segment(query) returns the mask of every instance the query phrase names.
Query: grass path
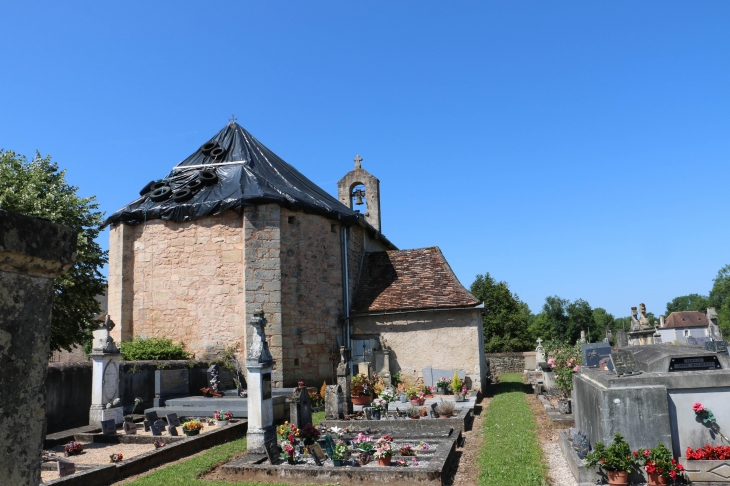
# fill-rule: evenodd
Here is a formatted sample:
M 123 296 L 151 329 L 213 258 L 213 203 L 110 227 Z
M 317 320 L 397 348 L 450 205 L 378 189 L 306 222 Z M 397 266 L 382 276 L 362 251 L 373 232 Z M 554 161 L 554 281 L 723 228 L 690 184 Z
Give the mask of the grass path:
M 125 486 L 258 486 L 262 483 L 218 481 L 205 481 L 199 478 L 219 465 L 226 463 L 234 457 L 242 454 L 246 449 L 246 437 L 214 447 L 197 456 L 179 463 L 162 468 L 126 484 Z M 318 423 L 324 419 L 324 412 L 313 413 L 313 422 Z M 283 484 L 267 484 L 271 486 L 290 486 Z
M 539 486 L 548 485 L 545 476 L 545 468 L 541 460 L 541 451 L 536 433 L 537 429 L 533 414 L 526 400 L 521 374 L 510 373 L 500 375 L 499 389 L 486 410 L 483 425 L 484 441 L 478 463 L 480 471 L 479 478 L 479 486 L 504 485 Z

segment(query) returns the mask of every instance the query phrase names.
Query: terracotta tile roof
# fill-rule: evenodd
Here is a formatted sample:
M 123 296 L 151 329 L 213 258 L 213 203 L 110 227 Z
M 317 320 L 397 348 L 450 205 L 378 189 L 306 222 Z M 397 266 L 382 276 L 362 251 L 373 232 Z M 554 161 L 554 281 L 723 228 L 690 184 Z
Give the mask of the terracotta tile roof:
M 705 314 L 698 311 L 684 311 L 680 312 L 673 312 L 666 318 L 664 328 L 673 328 L 696 327 L 708 327 L 709 322 Z
M 366 252 L 353 304 L 353 312 L 375 312 L 393 310 L 435 309 L 476 306 L 481 302 L 464 288 L 452 271 L 438 247 L 431 247 L 419 249 L 396 251 Z

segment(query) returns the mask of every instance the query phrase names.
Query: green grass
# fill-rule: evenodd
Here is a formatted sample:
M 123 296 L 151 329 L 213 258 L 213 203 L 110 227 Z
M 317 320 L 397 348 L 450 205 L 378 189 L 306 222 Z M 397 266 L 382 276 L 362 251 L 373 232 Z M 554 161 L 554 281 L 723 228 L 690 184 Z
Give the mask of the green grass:
M 234 441 L 216 446 L 197 456 L 177 464 L 160 469 L 128 484 L 128 486 L 257 486 L 262 483 L 218 481 L 206 481 L 198 479 L 218 465 L 225 463 L 246 450 L 246 438 Z M 316 425 L 324 419 L 324 412 L 315 412 L 313 416 L 313 423 Z M 267 483 L 268 486 L 289 486 L 284 484 L 273 484 Z
M 479 486 L 501 485 L 542 486 L 547 484 L 544 473 L 545 469 L 541 460 L 541 451 L 536 434 L 537 427 L 531 410 L 526 400 L 521 374 L 511 373 L 501 375 L 499 389 L 486 410 L 483 424 L 484 442 L 478 461 L 480 471 L 479 478 Z

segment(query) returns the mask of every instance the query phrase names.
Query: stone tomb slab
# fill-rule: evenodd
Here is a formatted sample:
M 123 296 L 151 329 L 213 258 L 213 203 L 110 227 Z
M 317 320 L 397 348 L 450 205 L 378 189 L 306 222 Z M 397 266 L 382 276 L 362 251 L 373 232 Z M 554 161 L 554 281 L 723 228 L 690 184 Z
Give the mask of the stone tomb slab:
M 394 437 L 395 448 L 408 444 L 413 447 L 422 441 L 427 442 L 431 447 L 429 451 L 420 452 L 417 458 L 419 466 L 396 467 L 397 459 L 406 459 L 410 465 L 413 457 L 393 456 L 391 467 L 380 467 L 375 460 L 364 466 L 360 466 L 354 458 L 346 461 L 344 467 L 334 467 L 331 459 L 325 459 L 319 467 L 311 458 L 304 463 L 292 465 L 285 462 L 275 465 L 270 464 L 266 454 L 247 454 L 222 466 L 219 470 L 226 480 L 247 481 L 266 483 L 276 483 L 355 484 L 441 485 L 455 457 L 456 444 L 460 436 L 458 432 L 454 434 L 450 429 L 443 429 L 439 432 L 422 435 L 408 434 L 384 428 L 373 435 L 380 436 L 386 433 Z M 356 435 L 346 435 L 345 440 L 350 441 Z

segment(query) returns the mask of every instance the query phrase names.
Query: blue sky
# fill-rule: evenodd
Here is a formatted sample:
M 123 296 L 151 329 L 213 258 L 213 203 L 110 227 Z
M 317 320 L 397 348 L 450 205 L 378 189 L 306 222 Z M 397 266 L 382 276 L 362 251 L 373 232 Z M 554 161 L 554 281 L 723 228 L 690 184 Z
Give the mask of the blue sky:
M 131 201 L 148 180 L 161 177 L 226 124 L 231 114 L 260 141 L 334 195 L 337 180 L 352 168 L 354 154 L 363 156 L 363 167 L 381 179 L 383 232 L 402 249 L 438 245 L 465 286 L 480 272 L 504 281 L 536 312 L 547 295 L 584 299 L 621 317 L 641 302 L 658 315 L 675 296 L 707 292 L 718 269 L 729 263 L 727 214 L 730 138 L 730 3 L 724 2 L 373 2 L 4 2 L 0 3 L 0 147 L 30 155 L 36 150 L 53 156 L 82 195 L 96 195 L 107 215 Z

